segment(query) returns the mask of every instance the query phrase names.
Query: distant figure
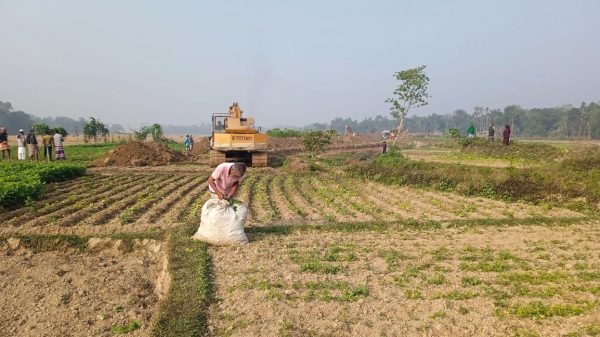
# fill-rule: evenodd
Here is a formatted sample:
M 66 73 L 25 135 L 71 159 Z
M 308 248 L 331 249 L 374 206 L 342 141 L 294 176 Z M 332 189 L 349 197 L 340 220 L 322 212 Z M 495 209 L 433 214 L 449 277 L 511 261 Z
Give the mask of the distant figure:
M 229 107 L 230 117 L 235 119 L 240 118 L 241 118 L 243 112 L 240 108 L 237 102 L 234 102 L 230 108 Z
M 30 159 L 36 158 L 36 161 L 39 161 L 38 145 L 38 141 L 37 140 L 33 129 L 30 129 L 30 130 L 26 138 L 26 142 L 28 150 L 28 155 Z
M 215 128 L 217 130 L 224 130 L 224 126 L 223 122 L 219 120 L 218 122 L 217 120 L 217 124 Z
M 474 138 L 475 136 L 475 131 L 476 133 L 474 125 L 471 122 L 471 124 L 467 130 L 468 138 Z
M 63 145 L 63 137 L 57 130 L 53 136 L 54 145 L 55 149 L 55 159 L 58 160 L 66 160 Z
M 503 133 L 503 144 L 506 146 L 510 145 L 509 144 L 509 140 L 511 132 L 511 130 L 510 125 L 506 125 L 504 130 Z
M 383 149 L 382 153 L 386 153 L 387 151 L 387 144 L 384 140 L 383 145 Z
M 184 142 L 185 152 L 189 152 L 190 150 L 191 143 L 190 141 L 190 137 L 191 136 L 187 135 L 186 134 Z
M 495 139 L 494 134 L 495 136 L 495 130 L 493 124 L 490 124 L 488 131 L 488 140 L 493 142 Z
M 23 129 L 19 129 L 17 136 L 18 156 L 18 160 L 25 160 L 26 158 L 26 137 Z
M 190 133 L 189 137 L 190 143 L 190 151 L 192 151 L 193 150 L 194 142 L 193 136 Z
M 0 151 L 2 151 L 2 158 L 5 159 L 5 153 L 7 150 L 8 154 L 8 159 L 10 159 L 10 147 L 8 141 L 8 136 L 7 129 L 4 127 L 0 127 Z
M 52 161 L 52 149 L 54 145 L 54 140 L 50 130 L 48 130 L 45 135 L 42 136 L 42 139 L 44 151 L 44 159 L 45 157 L 47 161 Z

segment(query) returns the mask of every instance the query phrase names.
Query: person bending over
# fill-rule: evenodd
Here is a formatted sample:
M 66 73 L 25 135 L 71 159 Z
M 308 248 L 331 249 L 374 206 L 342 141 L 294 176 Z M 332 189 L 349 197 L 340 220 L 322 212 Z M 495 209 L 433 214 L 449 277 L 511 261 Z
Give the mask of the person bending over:
M 246 165 L 242 163 L 220 163 L 215 169 L 208 179 L 209 190 L 212 198 L 215 198 L 228 200 L 234 197 L 238 189 L 240 182 L 246 171 Z

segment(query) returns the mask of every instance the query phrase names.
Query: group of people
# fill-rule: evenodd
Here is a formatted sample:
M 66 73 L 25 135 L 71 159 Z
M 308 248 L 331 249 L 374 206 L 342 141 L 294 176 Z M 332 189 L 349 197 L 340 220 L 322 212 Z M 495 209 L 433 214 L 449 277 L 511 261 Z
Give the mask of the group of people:
M 508 123 L 502 133 L 503 139 L 502 141 L 505 146 L 509 146 L 511 132 L 511 128 L 509 124 Z M 494 140 L 495 142 L 495 132 L 494 125 L 492 124 L 491 123 L 488 129 L 488 140 L 493 142 Z M 474 138 L 475 136 L 475 128 L 473 124 L 471 124 L 469 128 L 467 130 L 467 134 L 469 138 Z
M 184 143 L 185 151 L 188 152 L 192 151 L 194 142 L 193 136 L 191 135 L 186 135 L 185 138 Z
M 26 136 L 23 129 L 19 129 L 16 139 L 17 143 L 17 160 L 25 160 L 27 156 L 32 159 L 39 160 L 38 148 L 39 144 L 37 138 L 33 129 L 31 129 Z M 65 160 L 65 156 L 63 144 L 63 137 L 60 133 L 48 131 L 42 138 L 43 156 L 48 161 L 52 161 L 52 154 L 54 149 L 55 160 Z M 9 160 L 11 155 L 7 129 L 4 127 L 0 127 L 0 150 L 2 153 L 2 158 L 6 159 L 6 153 Z

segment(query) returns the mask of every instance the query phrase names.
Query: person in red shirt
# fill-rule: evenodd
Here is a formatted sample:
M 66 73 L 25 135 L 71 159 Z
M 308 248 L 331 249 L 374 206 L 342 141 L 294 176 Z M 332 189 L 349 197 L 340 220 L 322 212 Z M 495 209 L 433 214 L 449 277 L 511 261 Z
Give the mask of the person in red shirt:
M 504 130 L 503 133 L 503 144 L 506 146 L 510 145 L 509 144 L 509 140 L 511 132 L 511 130 L 510 125 L 506 125 Z
M 242 163 L 220 163 L 215 169 L 208 179 L 209 190 L 211 193 L 211 197 L 215 198 L 228 200 L 234 197 L 239 187 L 239 184 L 246 171 L 246 165 Z

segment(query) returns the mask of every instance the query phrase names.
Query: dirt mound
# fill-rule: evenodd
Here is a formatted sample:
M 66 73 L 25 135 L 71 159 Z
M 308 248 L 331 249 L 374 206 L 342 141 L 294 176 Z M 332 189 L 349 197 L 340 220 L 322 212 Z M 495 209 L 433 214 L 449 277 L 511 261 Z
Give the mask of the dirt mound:
M 208 137 L 199 137 L 194 139 L 194 142 L 192 150 L 190 153 L 194 156 L 206 154 L 210 151 L 210 145 Z
M 172 162 L 184 161 L 184 155 L 176 151 L 170 149 L 166 146 L 162 144 L 146 142 L 133 141 L 119 146 L 93 162 L 92 165 L 100 167 L 113 166 L 155 166 L 166 165 Z

